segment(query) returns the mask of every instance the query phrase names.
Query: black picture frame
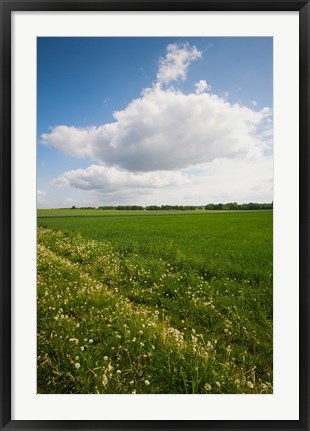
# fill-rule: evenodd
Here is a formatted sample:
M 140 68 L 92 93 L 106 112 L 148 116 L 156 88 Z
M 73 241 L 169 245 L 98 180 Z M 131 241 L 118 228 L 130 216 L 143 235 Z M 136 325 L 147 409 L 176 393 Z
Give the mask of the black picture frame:
M 1 105 L 0 128 L 1 132 L 0 153 L 1 172 L 0 189 L 0 217 L 1 221 L 0 236 L 1 241 L 0 260 L 1 287 L 0 292 L 1 321 L 0 342 L 0 422 L 2 430 L 45 430 L 49 429 L 62 430 L 72 429 L 135 430 L 201 429 L 212 430 L 264 430 L 287 429 L 310 430 L 309 419 L 309 307 L 309 162 L 309 125 L 310 121 L 309 110 L 309 34 L 310 12 L 309 1 L 301 0 L 181 0 L 158 1 L 152 0 L 95 0 L 91 1 L 79 0 L 68 1 L 32 0 L 0 0 L 1 28 Z M 194 11 L 299 11 L 299 62 L 300 78 L 299 101 L 300 114 L 299 121 L 299 161 L 300 175 L 299 240 L 300 262 L 299 266 L 300 276 L 299 282 L 300 292 L 299 302 L 300 330 L 299 341 L 300 345 L 299 410 L 299 420 L 293 421 L 278 420 L 198 421 L 138 421 L 113 421 L 39 420 L 11 420 L 11 267 L 11 104 L 11 14 L 16 11 Z

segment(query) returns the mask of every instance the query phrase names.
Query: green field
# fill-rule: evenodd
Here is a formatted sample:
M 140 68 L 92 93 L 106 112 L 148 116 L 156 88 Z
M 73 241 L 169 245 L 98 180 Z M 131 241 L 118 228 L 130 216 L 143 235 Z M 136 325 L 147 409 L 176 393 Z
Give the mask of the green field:
M 190 212 L 79 210 L 38 210 L 38 393 L 169 393 L 272 393 L 272 211 L 210 211 L 198 210 Z

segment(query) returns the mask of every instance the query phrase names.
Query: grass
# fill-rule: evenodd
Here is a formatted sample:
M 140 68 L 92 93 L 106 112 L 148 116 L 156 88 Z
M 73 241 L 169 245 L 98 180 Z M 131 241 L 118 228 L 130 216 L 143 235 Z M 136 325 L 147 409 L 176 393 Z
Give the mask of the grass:
M 38 222 L 38 393 L 272 393 L 272 212 L 213 212 L 199 211 L 179 214 L 171 213 L 121 213 L 117 211 L 100 217 L 91 213 L 70 217 L 55 210 L 48 210 L 48 217 L 40 211 Z

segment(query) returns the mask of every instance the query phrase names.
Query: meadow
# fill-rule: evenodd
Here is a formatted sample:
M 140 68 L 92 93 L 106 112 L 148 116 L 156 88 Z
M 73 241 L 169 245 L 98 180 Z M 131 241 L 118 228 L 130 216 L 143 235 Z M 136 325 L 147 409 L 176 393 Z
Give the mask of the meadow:
M 156 394 L 272 393 L 272 276 L 273 270 L 272 211 L 214 211 L 164 212 L 88 210 L 38 210 L 38 322 L 38 393 L 95 393 Z

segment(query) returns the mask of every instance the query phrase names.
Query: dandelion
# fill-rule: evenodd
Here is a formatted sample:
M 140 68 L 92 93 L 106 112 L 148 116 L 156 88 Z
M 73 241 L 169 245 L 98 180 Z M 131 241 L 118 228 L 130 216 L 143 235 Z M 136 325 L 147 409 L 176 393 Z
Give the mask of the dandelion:
M 134 381 L 132 379 L 130 382 L 130 385 L 133 385 L 134 383 Z
M 247 386 L 251 389 L 255 388 L 254 387 L 254 384 L 250 381 L 247 381 Z
M 208 383 L 207 382 L 204 386 L 204 387 L 206 391 L 210 391 L 212 388 L 212 386 Z
M 91 345 L 93 343 L 93 339 L 90 339 L 88 340 Z
M 75 363 L 75 368 L 79 369 L 80 367 L 80 363 L 76 362 L 78 363 Z
M 118 369 L 116 372 L 117 374 L 121 374 L 121 370 Z
M 106 375 L 104 374 L 102 378 L 102 382 L 103 386 L 106 386 L 108 382 L 108 379 Z
M 106 361 L 108 360 L 108 356 L 104 356 L 103 360 L 104 358 L 104 361 Z
M 80 349 L 82 351 L 84 351 L 84 346 L 81 346 Z
M 135 388 L 132 392 L 132 394 L 136 394 L 137 392 Z
M 148 386 L 149 384 L 150 386 L 150 382 L 147 380 L 146 379 L 144 383 L 146 383 L 144 384 Z
M 75 359 L 75 361 L 79 361 L 79 356 L 76 356 Z

